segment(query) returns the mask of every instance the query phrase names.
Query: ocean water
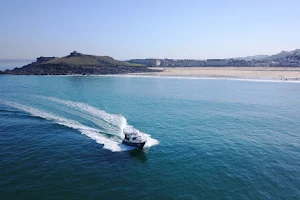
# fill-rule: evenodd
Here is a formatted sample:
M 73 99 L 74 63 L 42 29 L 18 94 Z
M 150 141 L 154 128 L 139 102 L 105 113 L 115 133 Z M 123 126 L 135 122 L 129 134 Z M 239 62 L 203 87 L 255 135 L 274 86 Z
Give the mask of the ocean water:
M 121 76 L 0 76 L 0 199 L 7 199 L 190 199 L 300 199 L 300 84 L 296 83 L 214 79 L 163 78 L 156 78 Z M 133 149 L 121 144 L 124 128 L 139 131 L 148 141 L 144 151 Z

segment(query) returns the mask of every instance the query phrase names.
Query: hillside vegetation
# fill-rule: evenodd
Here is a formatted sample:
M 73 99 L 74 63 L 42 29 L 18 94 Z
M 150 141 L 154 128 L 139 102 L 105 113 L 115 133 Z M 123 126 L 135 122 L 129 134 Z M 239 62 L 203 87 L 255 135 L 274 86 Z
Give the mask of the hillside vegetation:
M 139 65 L 126 62 L 119 61 L 115 60 L 111 57 L 107 56 L 101 56 L 87 55 L 73 52 L 71 55 L 65 57 L 57 58 L 54 59 L 46 62 L 42 64 L 67 64 L 76 66 L 83 65 L 103 66 L 104 65 L 115 65 L 134 66 L 142 66 L 144 65 Z
M 89 55 L 78 53 L 74 51 L 70 55 L 63 57 L 59 58 L 53 57 L 43 57 L 37 58 L 37 61 L 25 66 L 21 68 L 16 68 L 12 70 L 6 70 L 5 72 L 6 74 L 25 75 L 59 75 L 84 74 L 88 75 L 107 74 L 120 74 L 140 72 L 148 72 L 153 70 L 147 68 L 146 66 L 127 62 L 118 61 L 108 56 L 99 56 Z

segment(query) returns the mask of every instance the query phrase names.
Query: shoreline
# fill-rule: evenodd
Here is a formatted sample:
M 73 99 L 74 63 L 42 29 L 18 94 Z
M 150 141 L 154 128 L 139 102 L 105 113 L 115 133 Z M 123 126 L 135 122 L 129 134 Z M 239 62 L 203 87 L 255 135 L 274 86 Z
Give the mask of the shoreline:
M 282 67 L 176 67 L 172 68 L 149 68 L 152 69 L 157 69 L 164 70 L 161 72 L 131 73 L 127 75 L 138 76 L 165 77 L 179 77 L 200 78 L 223 79 L 243 79 L 264 80 L 273 81 L 271 80 L 278 81 L 295 81 L 300 82 L 300 68 Z
M 55 75 L 22 75 L 4 74 L 0 74 L 0 75 L 17 76 L 74 76 L 95 77 L 99 76 L 108 77 L 134 77 L 157 78 L 167 78 L 190 79 L 212 79 L 229 80 L 252 81 L 277 82 L 300 83 L 300 67 L 176 67 L 172 68 L 170 67 L 164 68 L 152 67 L 148 69 L 160 70 L 164 70 L 160 72 L 146 72 L 136 73 L 114 74 L 77 74 Z

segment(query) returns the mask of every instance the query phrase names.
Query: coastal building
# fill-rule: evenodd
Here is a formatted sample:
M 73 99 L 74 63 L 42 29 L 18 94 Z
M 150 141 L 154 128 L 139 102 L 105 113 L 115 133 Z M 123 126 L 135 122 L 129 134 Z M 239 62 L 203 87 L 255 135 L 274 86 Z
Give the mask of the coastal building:
M 205 61 L 200 60 L 184 59 L 167 59 L 169 58 L 161 59 L 134 59 L 129 61 L 129 62 L 134 63 L 141 64 L 145 65 L 149 67 L 204 67 L 202 66 L 220 67 L 222 66 L 243 67 L 251 66 L 258 67 L 279 66 L 284 67 L 300 67 L 300 55 L 296 54 L 293 55 L 284 57 L 285 58 L 271 59 L 260 59 L 258 60 L 254 59 L 250 60 L 238 59 L 209 59 Z
M 129 60 L 129 63 L 141 64 L 146 66 L 151 67 L 156 65 L 156 59 L 149 58 L 147 59 L 133 59 Z
M 36 62 L 41 63 L 42 62 L 46 62 L 54 59 L 57 57 L 46 57 L 40 56 L 42 57 L 38 57 Z
M 252 62 L 244 60 L 233 59 L 229 59 L 227 62 L 227 66 L 242 67 L 250 66 L 250 63 Z
M 265 67 L 269 66 L 269 63 L 263 62 L 256 62 L 258 63 L 254 63 L 253 66 L 256 67 Z
M 200 67 L 204 66 L 205 61 L 204 63 L 204 61 L 196 60 L 192 60 L 184 59 L 186 60 L 181 60 L 182 63 L 181 64 L 182 67 Z
M 69 56 L 80 56 L 81 54 L 75 51 L 71 52 Z
M 161 65 L 161 60 L 157 59 L 155 61 L 155 66 L 157 67 Z
M 226 66 L 228 61 L 225 59 L 207 59 L 206 64 L 205 62 L 205 66 Z
M 200 60 L 194 60 L 186 59 L 182 60 L 178 59 L 163 59 L 162 61 L 161 59 L 161 63 L 160 66 L 163 67 L 200 67 L 204 66 L 205 62 Z
M 280 62 L 276 61 L 270 61 L 269 67 L 270 66 L 280 66 Z

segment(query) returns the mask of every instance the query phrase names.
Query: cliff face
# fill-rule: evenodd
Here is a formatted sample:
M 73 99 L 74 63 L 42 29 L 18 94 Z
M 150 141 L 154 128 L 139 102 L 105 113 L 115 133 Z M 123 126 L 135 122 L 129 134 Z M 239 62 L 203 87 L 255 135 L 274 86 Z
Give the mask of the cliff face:
M 89 74 L 93 75 L 102 74 L 120 74 L 140 72 L 154 71 L 149 69 L 145 66 L 114 60 L 113 58 L 106 56 L 99 56 L 87 55 L 75 52 L 72 52 L 71 54 L 65 57 L 60 58 L 50 57 L 41 57 L 37 58 L 37 61 L 25 66 L 21 68 L 16 68 L 12 70 L 6 70 L 5 73 L 15 75 L 60 75 L 83 74 Z

